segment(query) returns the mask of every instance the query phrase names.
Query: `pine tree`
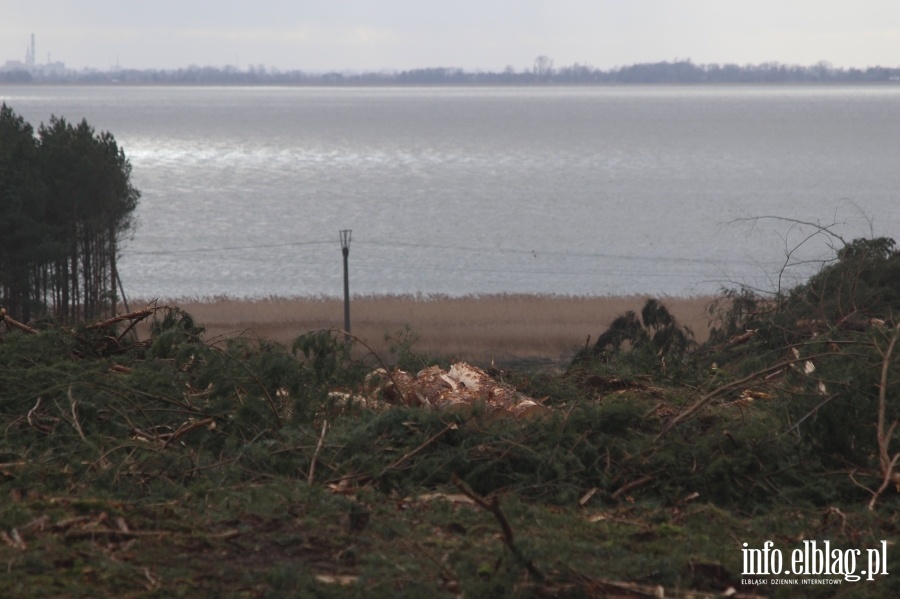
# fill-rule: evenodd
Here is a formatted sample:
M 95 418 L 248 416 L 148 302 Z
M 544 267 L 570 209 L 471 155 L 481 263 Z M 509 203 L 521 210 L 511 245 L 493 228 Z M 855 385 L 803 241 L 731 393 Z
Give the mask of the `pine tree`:
M 45 311 L 65 321 L 90 319 L 115 310 L 116 264 L 119 243 L 133 227 L 133 214 L 141 194 L 131 184 L 131 165 L 109 132 L 98 133 L 84 120 L 74 126 L 63 118 L 51 117 L 49 124 L 40 126 L 36 138 L 33 128 L 4 104 L 0 117 L 0 209 L 4 214 L 0 247 L 0 298 L 11 315 L 27 321 L 35 311 Z

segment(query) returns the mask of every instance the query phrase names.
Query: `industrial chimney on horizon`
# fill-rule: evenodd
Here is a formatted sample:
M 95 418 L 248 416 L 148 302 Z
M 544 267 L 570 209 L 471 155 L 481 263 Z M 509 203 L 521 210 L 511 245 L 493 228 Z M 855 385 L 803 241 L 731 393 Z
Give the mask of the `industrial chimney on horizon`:
M 30 46 L 26 50 L 26 57 L 25 64 L 29 67 L 35 67 L 35 37 L 32 32 L 30 40 Z

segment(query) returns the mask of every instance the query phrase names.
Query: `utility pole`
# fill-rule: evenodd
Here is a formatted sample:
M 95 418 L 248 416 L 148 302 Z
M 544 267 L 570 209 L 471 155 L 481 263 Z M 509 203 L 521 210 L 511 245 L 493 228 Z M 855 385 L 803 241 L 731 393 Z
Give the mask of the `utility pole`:
M 349 286 L 348 263 L 349 249 L 351 238 L 351 230 L 340 230 L 340 239 L 343 257 L 343 270 L 344 292 L 344 329 L 348 339 L 350 334 L 350 309 Z

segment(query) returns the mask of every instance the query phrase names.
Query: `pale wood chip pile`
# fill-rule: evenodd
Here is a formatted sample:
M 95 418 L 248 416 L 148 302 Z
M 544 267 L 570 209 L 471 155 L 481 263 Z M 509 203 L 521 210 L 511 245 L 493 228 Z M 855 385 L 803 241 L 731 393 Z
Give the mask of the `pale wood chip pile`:
M 469 416 L 477 406 L 483 409 L 483 417 L 492 418 L 509 417 L 523 419 L 539 417 L 549 413 L 550 409 L 537 400 L 519 392 L 510 385 L 496 380 L 481 369 L 464 362 L 456 362 L 447 370 L 432 365 L 414 374 L 398 369 L 389 372 L 384 369 L 378 369 L 367 375 L 363 393 L 348 399 L 367 407 L 378 409 L 401 405 L 427 408 Z

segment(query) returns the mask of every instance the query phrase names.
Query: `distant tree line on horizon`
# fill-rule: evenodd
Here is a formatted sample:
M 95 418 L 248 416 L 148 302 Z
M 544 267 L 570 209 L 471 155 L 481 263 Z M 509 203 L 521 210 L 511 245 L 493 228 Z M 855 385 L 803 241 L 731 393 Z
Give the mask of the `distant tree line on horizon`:
M 234 67 L 193 66 L 172 70 L 154 70 L 120 69 L 112 71 L 88 70 L 55 75 L 39 76 L 23 71 L 0 72 L 0 81 L 23 83 L 60 82 L 97 84 L 112 83 L 134 84 L 319 85 L 522 85 L 549 84 L 582 85 L 597 84 L 739 84 L 782 83 L 861 83 L 900 82 L 900 67 L 836 68 L 826 61 L 810 66 L 790 65 L 774 62 L 747 65 L 727 64 L 695 64 L 690 59 L 637 64 L 604 70 L 576 63 L 570 66 L 554 67 L 553 60 L 545 56 L 536 57 L 533 68 L 518 70 L 511 66 L 500 72 L 467 71 L 457 68 L 436 67 L 401 71 L 361 72 L 306 72 L 298 70 L 283 71 L 258 65 L 241 69 Z

